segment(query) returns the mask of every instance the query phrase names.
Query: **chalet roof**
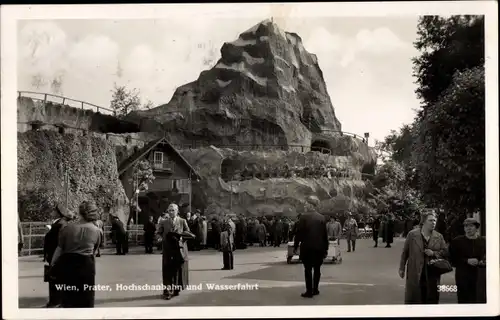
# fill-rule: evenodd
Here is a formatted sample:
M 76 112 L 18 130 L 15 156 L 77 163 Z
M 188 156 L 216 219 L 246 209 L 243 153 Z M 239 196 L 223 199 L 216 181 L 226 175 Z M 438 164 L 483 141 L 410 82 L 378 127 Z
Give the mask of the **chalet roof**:
M 201 179 L 200 175 L 168 140 L 166 137 L 163 137 L 152 141 L 147 144 L 141 149 L 125 160 L 119 165 L 118 172 L 120 176 L 148 154 L 151 151 L 157 146 L 162 143 L 165 145 L 167 150 L 170 151 L 169 155 L 179 160 L 179 162 L 186 166 L 186 168 L 191 172 L 193 179 Z

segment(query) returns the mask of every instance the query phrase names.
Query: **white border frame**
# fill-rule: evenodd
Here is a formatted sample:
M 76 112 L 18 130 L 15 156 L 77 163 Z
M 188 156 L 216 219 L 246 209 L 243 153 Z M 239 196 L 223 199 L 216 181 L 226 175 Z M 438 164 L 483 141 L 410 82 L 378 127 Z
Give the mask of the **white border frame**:
M 249 317 L 335 317 L 384 316 L 391 317 L 407 315 L 418 316 L 470 316 L 499 314 L 499 265 L 498 236 L 499 230 L 498 179 L 498 5 L 495 1 L 421 2 L 302 3 L 284 4 L 293 7 L 288 11 L 267 3 L 249 4 L 160 4 L 88 5 L 71 5 L 1 6 L 1 62 L 2 106 L 1 111 L 2 153 L 2 247 L 3 309 L 5 318 L 39 319 L 46 318 L 74 319 L 95 318 L 206 318 Z M 76 312 L 68 309 L 18 309 L 18 261 L 15 243 L 16 233 L 14 228 L 17 209 L 17 197 L 16 120 L 17 53 L 16 24 L 19 19 L 110 19 L 134 19 L 165 18 L 185 15 L 189 17 L 208 14 L 216 18 L 239 17 L 254 18 L 258 21 L 269 17 L 272 10 L 274 17 L 286 12 L 287 17 L 342 16 L 410 16 L 430 14 L 446 15 L 459 14 L 485 14 L 486 52 L 486 135 L 487 204 L 488 220 L 487 228 L 488 282 L 488 303 L 484 305 L 458 305 L 413 306 L 398 305 L 334 306 L 222 307 L 110 308 L 80 309 Z M 395 261 L 395 273 L 398 266 Z

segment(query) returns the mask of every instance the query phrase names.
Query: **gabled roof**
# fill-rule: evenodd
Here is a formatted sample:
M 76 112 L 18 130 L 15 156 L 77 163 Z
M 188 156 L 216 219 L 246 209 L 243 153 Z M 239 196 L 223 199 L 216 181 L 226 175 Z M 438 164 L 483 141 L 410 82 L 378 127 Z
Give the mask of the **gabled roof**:
M 157 146 L 162 143 L 166 146 L 167 150 L 171 152 L 170 155 L 171 156 L 178 159 L 181 164 L 185 165 L 187 169 L 191 172 L 193 178 L 198 180 L 202 178 L 199 174 L 179 152 L 168 140 L 166 137 L 163 137 L 152 141 L 147 144 L 141 149 L 125 160 L 119 165 L 118 172 L 120 176 L 148 154 L 151 151 Z

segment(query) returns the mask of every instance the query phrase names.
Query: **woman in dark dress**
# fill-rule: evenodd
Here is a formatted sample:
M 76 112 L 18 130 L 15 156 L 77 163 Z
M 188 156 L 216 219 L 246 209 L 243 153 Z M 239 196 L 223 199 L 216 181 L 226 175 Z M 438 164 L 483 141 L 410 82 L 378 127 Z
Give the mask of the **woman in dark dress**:
M 378 216 L 373 220 L 372 227 L 372 237 L 375 244 L 374 247 L 378 247 L 378 243 L 380 224 L 381 224 L 380 217 Z
M 60 291 L 62 299 L 62 308 L 94 308 L 95 292 L 92 287 L 95 285 L 95 253 L 102 240 L 101 231 L 92 223 L 99 218 L 98 209 L 96 205 L 92 202 L 84 201 L 79 207 L 79 221 L 74 223 L 69 224 L 60 231 L 59 243 L 52 259 L 51 268 L 51 273 L 55 274 L 57 278 L 61 280 L 63 287 Z
M 52 224 L 44 239 L 44 261 L 48 264 L 50 264 L 53 258 L 55 252 L 58 246 L 60 231 L 67 225 L 69 221 L 73 218 L 71 214 L 67 212 L 64 208 L 59 205 L 56 207 L 54 212 L 56 219 Z M 60 284 L 57 279 L 48 279 L 49 289 L 49 301 L 46 306 L 47 308 L 58 307 L 61 303 L 61 296 L 56 288 L 56 284 Z
M 478 236 L 478 231 L 480 224 L 475 218 L 467 218 L 464 222 L 465 235 L 460 235 L 452 240 L 449 247 L 450 260 L 456 269 L 455 274 L 455 279 L 457 287 L 457 292 L 458 304 L 486 303 L 486 242 L 485 237 Z
M 154 224 L 154 220 L 153 216 L 149 216 L 148 220 L 144 225 L 143 230 L 144 228 L 144 237 L 145 253 L 148 254 L 152 254 L 153 252 L 154 243 L 156 230 L 156 225 Z
M 385 236 L 386 248 L 391 248 L 391 244 L 393 243 L 394 235 L 395 219 L 393 215 L 389 213 L 387 216 L 385 232 Z
M 223 266 L 222 270 L 232 270 L 234 267 L 234 257 L 233 252 L 235 248 L 235 243 L 234 238 L 233 231 L 228 221 L 226 221 L 222 224 L 221 235 L 221 247 L 223 255 Z

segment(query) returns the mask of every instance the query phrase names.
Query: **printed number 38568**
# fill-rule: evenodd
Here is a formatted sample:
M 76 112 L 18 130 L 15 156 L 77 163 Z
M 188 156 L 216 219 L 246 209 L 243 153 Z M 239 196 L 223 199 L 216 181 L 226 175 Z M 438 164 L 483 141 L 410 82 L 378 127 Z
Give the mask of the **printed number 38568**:
M 438 292 L 457 292 L 457 286 L 455 285 L 438 285 Z

